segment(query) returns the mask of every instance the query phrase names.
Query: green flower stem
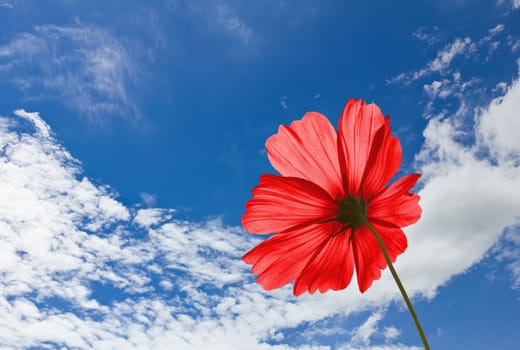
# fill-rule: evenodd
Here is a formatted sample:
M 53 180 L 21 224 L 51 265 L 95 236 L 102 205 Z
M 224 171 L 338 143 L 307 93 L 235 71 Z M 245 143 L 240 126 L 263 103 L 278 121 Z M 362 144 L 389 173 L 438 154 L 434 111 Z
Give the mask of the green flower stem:
M 373 227 L 368 221 L 367 219 L 363 217 L 363 224 L 372 232 L 379 244 L 381 248 L 388 266 L 397 285 L 403 297 L 411 315 L 421 338 L 425 349 L 430 350 L 430 347 L 427 341 L 426 337 L 415 312 L 411 302 L 395 270 L 391 260 L 389 256 L 385 246 L 381 238 L 377 232 Z

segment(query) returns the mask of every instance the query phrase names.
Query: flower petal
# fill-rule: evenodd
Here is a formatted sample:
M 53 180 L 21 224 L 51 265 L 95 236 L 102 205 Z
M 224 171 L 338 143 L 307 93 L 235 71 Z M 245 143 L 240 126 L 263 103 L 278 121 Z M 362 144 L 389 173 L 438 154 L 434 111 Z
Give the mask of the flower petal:
M 324 189 L 334 198 L 344 196 L 338 160 L 337 147 L 337 137 L 334 128 L 324 115 L 314 112 L 307 112 L 301 120 L 295 121 L 288 127 L 283 125 L 279 127 L 278 133 L 270 137 L 266 142 L 266 147 L 269 159 L 274 168 L 283 176 L 299 177 L 313 182 Z
M 332 234 L 323 242 L 321 246 L 309 260 L 304 269 L 296 280 L 294 286 L 293 293 L 296 297 L 307 291 L 312 294 L 318 289 L 322 294 L 330 289 L 335 290 L 341 290 L 346 288 L 350 282 L 353 274 L 354 267 L 354 263 L 351 245 L 349 241 L 350 229 L 337 235 Z M 336 234 L 341 228 L 343 224 L 336 222 Z
M 265 174 L 260 177 L 260 184 L 252 190 L 253 198 L 246 203 L 246 211 L 242 218 L 242 224 L 248 232 L 260 234 L 278 233 L 335 217 L 337 209 L 337 204 L 324 189 L 313 183 L 303 179 L 292 177 L 283 177 L 269 174 Z
M 404 227 L 412 224 L 419 220 L 422 212 L 419 202 L 420 196 L 409 192 L 419 178 L 421 174 L 411 174 L 400 178 L 375 196 L 368 206 L 368 217 L 371 222 L 373 221 L 390 226 Z
M 365 226 L 361 226 L 355 232 L 352 239 L 352 243 L 356 268 L 359 289 L 363 293 L 371 286 L 373 281 L 379 279 L 381 275 L 381 270 L 387 266 L 383 253 L 375 237 Z M 399 227 L 390 227 L 382 226 L 376 223 L 371 223 L 380 236 L 384 243 L 392 262 L 396 261 L 396 257 L 406 249 L 407 245 L 407 238 Z
M 252 272 L 259 275 L 257 281 L 266 290 L 270 290 L 278 288 L 294 280 L 299 276 L 309 260 L 339 225 L 335 221 L 330 223 L 309 225 L 283 234 L 276 234 L 261 243 L 246 254 L 242 258 L 245 263 L 249 264 L 253 264 Z
M 365 101 L 350 99 L 347 103 L 339 120 L 338 143 L 337 142 L 339 161 L 341 170 L 342 180 L 350 195 L 360 196 L 362 179 L 369 159 L 371 148 L 378 130 L 386 124 L 379 108 L 374 104 L 365 105 Z
M 389 124 L 389 117 L 386 117 L 384 126 L 377 131 L 374 137 L 374 141 L 371 148 L 370 153 L 363 176 L 361 187 L 362 194 L 367 198 L 380 191 L 397 172 L 400 166 L 402 158 L 402 150 L 398 139 L 391 135 L 391 128 Z

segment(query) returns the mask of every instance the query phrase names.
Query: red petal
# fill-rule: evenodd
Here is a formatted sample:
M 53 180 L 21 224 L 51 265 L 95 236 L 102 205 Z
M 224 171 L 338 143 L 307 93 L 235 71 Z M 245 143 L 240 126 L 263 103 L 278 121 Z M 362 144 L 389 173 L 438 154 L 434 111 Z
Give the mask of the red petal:
M 270 290 L 278 288 L 294 280 L 299 276 L 309 260 L 335 230 L 339 230 L 339 223 L 334 222 L 312 225 L 282 234 L 275 234 L 244 255 L 243 261 L 248 264 L 253 264 L 252 272 L 259 275 L 257 282 L 261 284 L 265 290 Z
M 340 167 L 343 181 L 349 193 L 355 196 L 360 196 L 362 179 L 368 162 L 372 145 L 376 134 L 379 129 L 385 125 L 383 116 L 379 108 L 374 104 L 366 105 L 361 99 L 357 100 L 349 99 L 340 118 L 337 144 Z
M 293 291 L 294 295 L 298 296 L 307 291 L 312 294 L 318 289 L 322 294 L 330 289 L 335 290 L 341 290 L 346 288 L 350 282 L 353 274 L 354 267 L 354 263 L 351 246 L 349 242 L 350 230 L 334 236 L 329 236 L 315 252 L 314 256 L 310 259 L 304 269 L 296 280 Z M 338 230 L 342 227 L 342 223 L 335 223 Z
M 410 225 L 416 222 L 420 218 L 422 211 L 418 203 L 420 198 L 417 194 L 409 193 L 409 190 L 415 185 L 421 174 L 411 174 L 401 178 L 393 183 L 375 196 L 368 206 L 368 217 L 370 221 L 375 221 L 388 226 L 393 226 L 402 227 Z
M 252 190 L 253 198 L 246 203 L 246 211 L 242 218 L 242 224 L 247 231 L 259 234 L 278 233 L 335 217 L 337 209 L 337 205 L 327 192 L 317 185 L 304 179 L 289 177 L 283 177 L 269 174 L 265 174 L 260 177 L 260 184 Z
M 289 127 L 283 125 L 279 127 L 278 133 L 270 137 L 266 142 L 266 147 L 271 164 L 281 175 L 301 178 L 311 181 L 324 189 L 334 198 L 344 196 L 342 185 L 337 150 L 337 138 L 335 130 L 325 116 L 315 112 L 309 112 L 300 120 L 292 122 Z
M 361 190 L 366 198 L 380 191 L 397 172 L 400 166 L 402 158 L 402 150 L 398 139 L 391 135 L 391 129 L 389 125 L 389 117 L 386 117 L 384 126 L 379 129 L 375 135 L 368 160 L 366 166 L 362 181 Z
M 361 292 L 365 291 L 371 286 L 373 281 L 379 279 L 381 275 L 381 270 L 387 266 L 383 253 L 375 237 L 365 226 L 360 226 L 353 235 L 352 242 L 353 250 L 359 288 Z M 387 227 L 372 223 L 373 226 L 381 237 L 384 243 L 392 262 L 396 261 L 396 257 L 406 249 L 407 245 L 407 241 L 406 237 L 400 228 L 396 227 Z

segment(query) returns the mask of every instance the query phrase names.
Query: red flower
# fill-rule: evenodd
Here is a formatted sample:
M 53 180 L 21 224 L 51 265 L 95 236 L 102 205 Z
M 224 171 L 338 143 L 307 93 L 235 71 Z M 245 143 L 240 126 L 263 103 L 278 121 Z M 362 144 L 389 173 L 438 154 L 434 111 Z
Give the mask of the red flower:
M 338 136 L 326 117 L 316 112 L 308 112 L 301 120 L 293 122 L 289 127 L 281 125 L 277 133 L 267 140 L 266 147 L 271 164 L 282 176 L 265 174 L 260 177 L 260 184 L 252 190 L 253 198 L 248 201 L 242 223 L 247 231 L 257 234 L 274 234 L 243 256 L 243 262 L 253 265 L 252 272 L 259 275 L 257 281 L 267 290 L 275 289 L 295 280 L 293 294 L 298 296 L 306 291 L 312 294 L 316 291 L 339 290 L 346 288 L 352 277 L 355 266 L 359 288 L 362 293 L 369 288 L 374 280 L 379 279 L 386 264 L 383 254 L 374 236 L 362 222 L 364 217 L 377 230 L 385 245 L 392 261 L 407 248 L 407 239 L 400 228 L 414 223 L 420 218 L 419 196 L 409 192 L 421 174 L 410 174 L 399 179 L 387 186 L 388 181 L 398 172 L 402 157 L 400 143 L 390 132 L 389 117 L 384 118 L 379 108 L 375 104 L 365 105 L 364 101 L 351 99 L 347 103 L 339 121 Z

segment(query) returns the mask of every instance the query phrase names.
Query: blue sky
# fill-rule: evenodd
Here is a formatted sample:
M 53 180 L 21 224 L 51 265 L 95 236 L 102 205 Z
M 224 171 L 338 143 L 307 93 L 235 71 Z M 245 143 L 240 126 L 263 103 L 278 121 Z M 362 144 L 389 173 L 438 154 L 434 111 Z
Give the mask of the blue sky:
M 347 99 L 353 97 L 375 102 L 390 119 L 403 148 L 402 174 L 417 171 L 423 174 L 418 187 L 424 216 L 418 223 L 405 229 L 410 246 L 395 264 L 413 300 L 433 349 L 515 349 L 520 325 L 520 142 L 520 2 L 516 0 L 357 3 L 270 0 L 255 2 L 231 1 L 94 1 L 56 0 L 40 1 L 0 0 L 0 347 L 12 349 L 401 349 L 420 349 L 420 341 L 388 271 L 362 296 L 353 282 L 345 291 L 292 297 L 292 286 L 265 293 L 239 258 L 261 240 L 239 227 L 244 205 L 262 173 L 274 173 L 265 154 L 264 142 L 282 124 L 288 124 L 312 109 L 327 115 L 334 125 Z

